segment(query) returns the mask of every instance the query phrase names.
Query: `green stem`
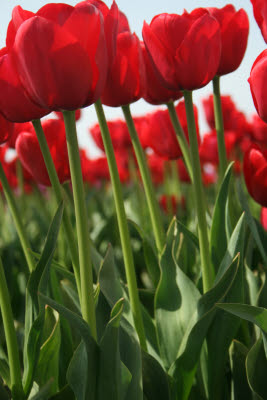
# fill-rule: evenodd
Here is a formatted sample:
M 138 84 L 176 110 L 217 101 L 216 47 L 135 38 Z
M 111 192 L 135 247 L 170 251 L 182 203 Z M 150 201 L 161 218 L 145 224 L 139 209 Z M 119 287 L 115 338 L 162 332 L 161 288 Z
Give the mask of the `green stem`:
M 143 183 L 148 206 L 151 221 L 156 241 L 156 243 L 159 254 L 162 252 L 165 242 L 165 238 L 159 207 L 154 190 L 149 170 L 145 159 L 145 155 L 142 147 L 139 140 L 135 127 L 131 114 L 129 104 L 121 107 L 122 108 L 131 138 L 137 160 Z
M 13 193 L 10 187 L 3 168 L 0 162 L 0 178 L 3 188 L 5 196 L 13 218 L 16 228 L 22 247 L 28 266 L 30 273 L 34 270 L 35 266 L 33 258 L 30 251 L 30 245 L 28 241 L 27 236 L 25 232 L 24 226 L 21 219 L 19 211 L 17 207 Z
M 177 199 L 181 199 L 182 195 L 181 194 L 181 188 L 179 175 L 178 168 L 177 160 L 172 160 L 171 163 L 171 168 L 173 183 L 174 188 L 174 192 L 177 198 Z
M 10 381 L 12 396 L 13 400 L 19 400 L 25 398 L 22 385 L 21 372 L 20 368 L 19 353 L 14 323 L 12 311 L 8 289 L 3 266 L 0 257 L 0 304 L 4 329 L 6 340 L 10 372 Z
M 57 174 L 53 160 L 51 156 L 49 148 L 42 128 L 40 119 L 32 121 L 38 140 L 43 156 L 50 180 L 56 197 L 57 205 L 59 205 L 64 199 L 62 188 Z M 66 207 L 64 207 L 63 218 L 63 226 L 66 236 L 71 255 L 75 277 L 77 285 L 79 297 L 81 300 L 80 285 L 79 258 L 77 247 L 69 216 L 67 212 Z
M 100 99 L 95 103 L 95 107 L 101 131 L 103 141 L 108 162 L 112 185 L 113 193 L 117 216 L 121 242 L 124 260 L 127 282 L 129 290 L 129 297 L 134 320 L 135 327 L 140 341 L 141 347 L 145 350 L 147 350 L 145 333 L 142 316 L 139 298 L 136 278 L 133 257 L 131 248 L 130 237 L 127 222 L 123 200 L 119 176 L 114 152 L 103 108 Z
M 213 80 L 213 98 L 214 106 L 215 124 L 217 136 L 218 149 L 219 157 L 219 176 L 220 182 L 222 181 L 228 164 L 226 150 L 224 134 L 224 129 L 222 109 L 220 91 L 220 76 L 215 76 Z
M 88 220 L 86 208 L 83 182 L 80 158 L 78 143 L 75 120 L 75 111 L 63 111 L 69 159 L 74 200 L 74 204 L 76 219 L 79 257 L 80 265 L 81 289 L 81 309 L 83 318 L 87 321 L 90 327 L 93 338 L 97 341 L 96 319 L 93 292 L 93 275 L 90 251 L 90 240 L 88 226 Z
M 214 271 L 212 267 L 209 249 L 208 229 L 206 219 L 206 206 L 202 181 L 200 161 L 199 157 L 197 136 L 194 115 L 192 97 L 192 92 L 185 90 L 184 95 L 186 110 L 190 146 L 192 165 L 194 198 L 198 221 L 198 227 L 200 250 L 203 284 L 203 290 L 205 294 L 212 286 L 214 279 Z
M 183 130 L 180 124 L 174 105 L 173 101 L 169 102 L 167 105 L 172 124 L 175 131 L 178 142 L 181 149 L 187 170 L 192 181 L 193 177 L 192 164 L 190 157 L 190 153 L 188 144 Z

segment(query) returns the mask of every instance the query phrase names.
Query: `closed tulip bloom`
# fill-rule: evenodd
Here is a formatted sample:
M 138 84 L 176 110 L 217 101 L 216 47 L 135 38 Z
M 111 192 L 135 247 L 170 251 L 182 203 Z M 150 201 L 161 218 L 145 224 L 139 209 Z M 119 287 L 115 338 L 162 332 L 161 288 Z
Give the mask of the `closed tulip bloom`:
M 149 26 L 145 21 L 143 28 L 143 38 L 148 52 L 155 66 L 161 75 L 166 85 L 170 89 L 175 90 L 182 89 L 191 90 L 200 88 L 206 85 L 215 75 L 219 66 L 221 50 L 221 39 L 219 23 L 204 8 L 200 8 L 188 13 L 185 11 L 182 15 L 170 14 L 165 13 L 155 16 Z
M 13 61 L 11 54 L 7 53 L 7 48 L 5 48 L 0 51 L 0 111 L 5 117 L 7 119 L 13 122 L 26 122 L 43 117 L 51 111 L 42 108 L 38 106 L 30 99 L 21 83 L 18 73 Z
M 253 11 L 255 19 L 261 31 L 263 37 L 266 43 L 267 43 L 267 5 L 265 0 L 251 0 L 251 2 L 253 6 Z
M 250 85 L 250 88 L 254 103 L 256 109 L 260 117 L 267 123 L 267 98 L 266 93 L 267 71 L 267 50 L 264 50 L 256 59 L 252 67 L 248 81 Z
M 264 207 L 267 207 L 267 158 L 265 154 L 260 149 L 256 144 L 253 144 L 247 151 L 244 156 L 243 169 L 246 185 L 249 193 L 255 201 Z
M 182 93 L 179 91 L 170 90 L 166 88 L 162 79 L 152 63 L 149 55 L 143 42 L 141 42 L 141 46 L 145 65 L 146 83 L 144 89 L 143 97 L 147 102 L 151 104 L 156 105 L 167 103 L 170 101 L 174 101 L 182 97 Z
M 29 132 L 24 131 L 20 133 L 16 141 L 16 151 L 23 165 L 34 178 L 39 183 L 46 186 L 50 186 L 51 185 L 45 164 L 38 141 L 36 134 L 33 131 Z M 59 119 L 49 119 L 44 121 L 42 125 L 49 149 L 58 175 L 60 182 L 62 183 L 70 179 L 70 174 L 67 150 L 64 122 Z
M 123 32 L 118 34 L 117 39 L 116 57 L 109 71 L 109 76 L 104 90 L 101 97 L 102 103 L 108 106 L 115 107 L 129 104 L 136 101 L 142 97 L 143 92 L 145 75 L 144 68 L 144 63 L 139 38 L 135 35 L 128 31 Z
M 107 122 L 113 146 L 115 150 L 123 149 L 127 149 L 132 147 L 131 141 L 127 126 L 124 120 L 117 119 L 119 120 L 107 121 Z M 104 152 L 105 150 L 102 138 L 100 127 L 98 123 L 97 123 L 89 129 L 89 133 L 90 132 L 94 141 L 99 148 Z
M 233 5 L 229 4 L 220 9 L 218 8 L 208 8 L 209 13 L 219 22 L 221 30 L 221 40 L 222 44 L 220 61 L 217 75 L 224 75 L 234 71 L 239 67 L 246 51 L 249 29 L 249 21 L 246 12 L 242 9 L 236 11 Z
M 13 123 L 9 121 L 0 114 L 0 144 L 2 144 L 9 140 L 12 136 L 14 131 L 14 125 Z
M 108 62 L 103 20 L 102 14 L 97 8 L 90 4 L 83 2 L 74 7 L 64 4 L 48 4 L 43 7 L 32 17 L 22 22 L 16 32 L 13 46 L 11 51 L 22 83 L 30 98 L 41 107 L 52 111 L 63 110 L 73 110 L 90 105 L 100 97 L 106 81 Z
M 261 209 L 260 216 L 260 221 L 264 229 L 267 231 L 267 209 L 266 207 L 262 207 Z

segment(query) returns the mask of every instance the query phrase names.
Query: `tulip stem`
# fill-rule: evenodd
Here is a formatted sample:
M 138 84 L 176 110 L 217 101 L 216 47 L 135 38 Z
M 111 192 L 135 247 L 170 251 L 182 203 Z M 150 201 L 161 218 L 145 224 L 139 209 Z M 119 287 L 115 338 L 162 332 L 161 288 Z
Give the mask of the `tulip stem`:
M 20 241 L 28 266 L 30 273 L 35 269 L 35 263 L 30 251 L 30 246 L 20 214 L 19 210 L 18 210 L 14 196 L 7 179 L 2 165 L 0 162 L 0 178 L 3 188 L 6 199 L 14 221 L 16 228 Z
M 211 263 L 211 259 L 209 249 L 209 245 L 208 230 L 206 218 L 206 206 L 202 181 L 201 169 L 198 148 L 198 143 L 193 109 L 192 92 L 185 90 L 184 95 L 187 119 L 189 138 L 191 157 L 192 162 L 193 184 L 194 195 L 196 212 L 197 212 L 198 223 L 198 227 L 200 250 L 201 266 L 202 270 L 203 288 L 204 293 L 208 291 L 212 286 L 214 279 L 214 271 Z
M 102 105 L 100 99 L 95 103 L 95 107 L 101 131 L 103 141 L 108 162 L 112 185 L 115 205 L 117 217 L 123 254 L 126 274 L 127 283 L 128 285 L 130 302 L 134 320 L 135 327 L 138 335 L 141 347 L 145 350 L 147 350 L 146 339 L 142 316 L 138 292 L 133 256 L 131 248 L 130 237 L 127 222 L 119 176 L 115 156 L 109 131 Z
M 8 357 L 10 373 L 10 383 L 12 395 L 12 399 L 16 400 L 20 400 L 25 399 L 25 396 L 23 390 L 20 365 L 18 345 L 16 335 L 9 293 L 6 280 L 3 265 L 0 257 L 0 305 L 6 341 Z
M 59 205 L 64 199 L 62 189 L 55 167 L 46 139 L 44 132 L 42 127 L 40 119 L 32 121 L 38 140 L 42 153 L 48 173 L 49 177 L 51 183 L 55 194 L 57 205 Z M 81 301 L 80 284 L 79 260 L 79 256 L 73 231 L 69 216 L 65 206 L 62 221 L 71 255 L 76 282 L 80 301 Z
M 213 80 L 213 100 L 214 106 L 215 124 L 217 136 L 218 149 L 219 157 L 219 179 L 221 183 L 228 165 L 226 150 L 224 134 L 224 129 L 222 109 L 220 91 L 220 76 L 215 76 Z
M 192 182 L 193 176 L 192 165 L 190 157 L 190 153 L 188 144 L 185 135 L 178 118 L 174 105 L 173 101 L 171 101 L 167 103 L 167 105 L 172 124 L 175 131 L 178 142 L 181 149 L 185 164 L 191 180 Z
M 96 319 L 94 302 L 93 277 L 92 265 L 90 251 L 90 240 L 88 226 L 88 220 L 86 207 L 83 181 L 80 158 L 75 119 L 75 111 L 63 111 L 69 159 L 72 185 L 73 188 L 74 204 L 76 219 L 79 257 L 80 264 L 81 300 L 81 309 L 84 320 L 87 321 L 90 327 L 93 338 L 97 341 Z
M 165 238 L 160 212 L 159 205 L 157 201 L 153 186 L 152 181 L 148 167 L 145 158 L 144 152 L 139 140 L 130 110 L 130 106 L 125 104 L 122 108 L 134 149 L 137 160 L 143 183 L 149 211 L 151 221 L 156 241 L 157 248 L 159 255 L 162 251 L 164 246 Z

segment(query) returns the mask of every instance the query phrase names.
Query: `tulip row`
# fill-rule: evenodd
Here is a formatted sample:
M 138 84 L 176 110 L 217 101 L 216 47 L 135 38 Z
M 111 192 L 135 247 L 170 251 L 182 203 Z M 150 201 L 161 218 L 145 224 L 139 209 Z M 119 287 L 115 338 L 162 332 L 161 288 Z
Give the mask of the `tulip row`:
M 266 327 L 265 273 L 260 266 L 267 266 L 266 209 L 261 210 L 262 227 L 252 215 L 242 188 L 242 164 L 249 194 L 262 206 L 266 206 L 266 124 L 255 115 L 250 123 L 229 97 L 220 95 L 220 78 L 238 69 L 246 49 L 249 26 L 248 18 L 243 8 L 238 11 L 230 4 L 222 8 L 200 8 L 179 15 L 166 13 L 155 16 L 150 24 L 143 23 L 143 42 L 131 32 L 127 19 L 114 2 L 109 9 L 101 0 L 85 0 L 73 7 L 64 3 L 47 4 L 35 13 L 15 7 L 8 28 L 5 47 L 0 52 L 0 141 L 6 145 L 0 148 L 0 178 L 6 202 L 15 225 L 28 269 L 23 275 L 26 283 L 19 295 L 19 302 L 25 304 L 22 311 L 14 310 L 16 319 L 22 321 L 23 349 L 18 345 L 8 290 L 12 280 L 5 280 L 6 258 L 3 253 L 4 267 L 0 259 L 0 304 L 6 341 L 7 356 L 0 360 L 0 390 L 4 398 L 25 399 L 145 399 L 241 398 L 241 393 L 264 398 L 264 380 L 256 373 L 267 365 L 264 351 Z M 81 117 L 80 109 L 94 104 L 99 123 L 89 129 L 94 141 L 105 154 L 98 159 L 89 160 L 83 150 L 79 149 L 75 121 Z M 264 90 L 265 56 L 264 51 L 253 65 L 249 81 L 257 112 L 267 123 Z M 40 205 L 38 211 L 48 233 L 43 250 L 36 246 L 20 214 L 32 214 L 31 203 Z M 211 132 L 201 137 L 198 124 L 198 110 L 193 104 L 192 91 L 203 87 L 213 81 L 213 95 L 202 102 Z M 167 106 L 142 117 L 132 117 L 129 105 L 142 97 L 151 104 Z M 261 1 L 253 0 L 254 14 L 265 39 L 267 18 Z M 106 121 L 102 103 L 112 107 L 121 106 L 125 120 Z M 15 148 L 18 158 L 8 161 L 7 154 L 10 148 Z M 235 184 L 231 178 L 230 160 L 235 160 Z M 14 285 L 19 286 L 19 272 L 13 271 Z M 54 207 L 58 208 L 48 230 L 47 225 Z M 52 112 L 56 113 L 54 118 L 39 120 Z M 252 322 L 260 328 L 254 332 L 247 321 Z M 23 353 L 23 379 L 20 359 Z M 249 199 L 251 206 L 258 212 L 255 204 Z M 176 107 L 173 102 L 183 97 Z M 16 295 L 10 290 L 12 302 Z M 112 185 L 102 185 L 108 179 Z

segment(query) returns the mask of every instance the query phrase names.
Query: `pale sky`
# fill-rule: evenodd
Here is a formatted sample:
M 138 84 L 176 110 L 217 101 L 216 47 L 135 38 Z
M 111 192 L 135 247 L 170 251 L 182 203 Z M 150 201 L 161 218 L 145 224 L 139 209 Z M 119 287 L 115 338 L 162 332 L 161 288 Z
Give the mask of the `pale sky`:
M 242 63 L 238 70 L 221 78 L 221 90 L 222 94 L 230 94 L 240 109 L 248 115 L 254 114 L 255 110 L 251 96 L 247 80 L 249 76 L 252 65 L 257 56 L 267 47 L 262 37 L 259 29 L 253 17 L 252 6 L 249 0 L 233 0 L 232 3 L 236 9 L 244 8 L 249 17 L 250 25 L 250 31 L 248 45 L 246 53 Z M 141 33 L 144 19 L 149 23 L 154 16 L 162 12 L 182 14 L 184 7 L 189 12 L 198 7 L 216 7 L 221 8 L 229 3 L 222 0 L 188 0 L 184 1 L 178 0 L 137 0 L 133 1 L 125 0 L 117 0 L 118 7 L 127 15 L 132 31 L 135 31 L 140 38 L 142 38 Z M 39 0 L 21 0 L 20 2 L 13 0 L 4 0 L 0 5 L 0 46 L 4 46 L 7 26 L 10 19 L 13 7 L 19 4 L 23 8 L 35 12 L 48 2 Z M 83 110 L 83 116 L 78 125 L 79 137 L 81 144 L 86 147 L 90 155 L 95 155 L 97 154 L 92 143 L 88 140 L 88 127 L 95 123 L 97 120 L 93 105 Z M 194 102 L 199 106 L 200 122 L 200 126 L 203 134 L 207 128 L 204 119 L 201 103 L 200 99 L 212 93 L 211 83 L 204 88 L 194 92 Z M 141 115 L 156 108 L 141 100 L 131 105 L 133 115 Z M 115 108 L 105 107 L 106 116 L 110 119 L 122 116 L 121 108 Z M 77 2 L 69 0 L 65 2 L 74 6 Z M 106 3 L 109 7 L 113 1 L 107 0 Z

